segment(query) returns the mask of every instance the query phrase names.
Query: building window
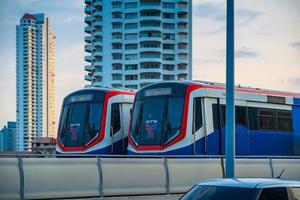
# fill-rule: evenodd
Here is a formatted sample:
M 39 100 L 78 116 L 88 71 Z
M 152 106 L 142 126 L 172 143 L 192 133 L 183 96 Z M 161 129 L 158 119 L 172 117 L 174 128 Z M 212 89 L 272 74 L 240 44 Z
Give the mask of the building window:
M 113 43 L 112 45 L 113 49 L 122 49 L 122 43 Z
M 115 19 L 122 19 L 122 13 L 120 12 L 113 12 L 112 14 L 112 18 Z
M 177 55 L 178 59 L 187 59 L 188 57 L 188 55 L 184 53 L 183 54 L 179 54 Z
M 112 84 L 112 87 L 115 88 L 122 88 L 122 84 Z
M 125 60 L 137 60 L 138 58 L 138 54 L 125 54 Z
M 187 12 L 181 12 L 177 14 L 177 17 L 180 18 L 187 18 Z
M 132 89 L 138 89 L 138 85 L 125 85 L 125 88 Z
M 164 64 L 163 67 L 164 70 L 172 71 L 176 68 L 175 67 L 174 65 Z
M 135 13 L 125 13 L 125 19 L 136 19 L 138 17 L 138 13 L 134 12 Z
M 187 80 L 187 74 L 180 74 L 177 76 L 178 80 Z
M 186 33 L 178 33 L 178 38 L 181 39 L 187 39 L 188 38 L 188 34 Z
M 141 79 L 160 79 L 160 75 L 161 77 L 160 73 L 141 73 L 140 76 Z
M 148 42 L 141 42 L 140 44 L 140 48 L 160 48 L 160 44 L 162 43 L 158 42 L 153 42 L 155 41 L 151 42 L 150 41 Z
M 115 8 L 122 8 L 122 2 L 112 2 L 112 7 Z
M 129 34 L 125 34 L 125 40 L 133 40 L 138 38 L 138 34 L 136 33 L 131 33 Z
M 163 2 L 163 8 L 175 9 L 173 8 L 175 8 L 175 3 L 171 3 Z
M 173 44 L 163 44 L 163 49 L 168 50 L 174 50 L 175 49 L 175 45 Z
M 125 75 L 125 80 L 137 80 L 138 79 L 138 75 Z
M 158 18 L 161 14 L 160 13 L 162 12 L 155 10 L 148 10 L 144 11 L 141 11 L 140 14 L 141 17 L 143 17 L 147 16 L 145 17 L 149 16 L 153 17 L 154 16 L 158 16 Z
M 115 39 L 122 39 L 122 33 L 112 33 L 112 38 Z
M 138 45 L 136 44 L 125 44 L 125 50 L 134 50 L 138 48 Z
M 125 9 L 136 8 L 138 7 L 138 3 L 136 2 L 128 2 L 130 3 L 125 3 Z
M 121 60 L 122 58 L 122 54 L 120 53 L 114 53 L 112 54 L 113 60 Z
M 159 64 L 161 63 L 141 63 L 140 66 L 141 64 L 141 69 L 159 69 L 161 65 Z
M 170 19 L 174 19 L 175 18 L 175 14 L 173 13 L 163 13 L 163 18 Z
M 186 9 L 188 5 L 187 2 L 178 2 L 177 7 L 182 9 Z
M 173 54 L 163 54 L 163 60 L 170 61 L 174 61 L 175 59 L 175 55 Z
M 114 70 L 122 70 L 122 65 L 120 64 L 112 64 L 113 71 Z
M 156 31 L 145 31 L 140 33 L 140 38 L 147 37 L 161 37 L 161 33 Z
M 160 27 L 161 26 L 161 22 L 159 21 L 142 21 L 141 23 L 140 21 L 140 26 L 143 27 Z
M 114 22 L 116 23 L 112 23 L 113 29 L 122 29 L 122 23 L 118 22 Z
M 122 74 L 112 74 L 112 80 L 122 80 Z
M 163 75 L 163 80 L 175 80 L 175 76 L 173 75 Z
M 175 34 L 165 33 L 163 35 L 163 40 L 175 40 Z
M 131 29 L 137 29 L 138 27 L 138 23 L 127 23 L 126 25 L 125 23 L 125 28 L 126 30 Z
M 178 70 L 186 70 L 187 68 L 187 64 L 178 64 L 177 66 Z
M 143 58 L 160 58 L 161 56 L 162 55 L 158 52 L 142 52 L 141 54 L 140 52 L 140 57 Z
M 178 49 L 187 49 L 187 43 L 178 43 L 177 47 L 178 45 Z
M 175 24 L 169 23 L 163 23 L 163 29 L 175 29 Z
M 137 70 L 138 69 L 138 65 L 136 64 L 132 64 L 134 65 L 125 65 L 125 70 Z
M 186 29 L 187 27 L 187 23 L 178 23 L 177 26 L 178 29 Z

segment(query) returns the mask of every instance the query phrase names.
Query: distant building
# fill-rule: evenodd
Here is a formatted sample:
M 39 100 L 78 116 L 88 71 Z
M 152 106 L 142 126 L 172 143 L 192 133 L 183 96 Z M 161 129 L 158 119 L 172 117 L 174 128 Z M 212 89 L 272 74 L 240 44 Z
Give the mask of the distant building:
M 32 152 L 35 153 L 46 155 L 48 155 L 55 154 L 56 150 L 56 139 L 54 138 L 37 138 L 39 139 L 35 139 L 32 143 Z
M 85 20 L 86 26 L 85 31 L 88 35 L 84 38 L 86 43 L 85 50 L 88 54 L 84 60 L 89 64 L 85 66 L 85 80 L 89 81 L 92 86 L 119 87 L 134 89 L 138 89 L 151 83 L 163 80 L 186 80 L 191 79 L 192 75 L 192 0 L 109 0 L 105 1 L 101 0 L 85 0 L 86 5 L 85 10 L 86 15 Z
M 45 14 L 41 13 L 39 14 L 25 14 L 20 20 L 20 24 L 16 26 L 16 91 L 16 100 L 17 108 L 16 112 L 17 124 L 17 141 L 16 145 L 18 151 L 26 151 L 31 150 L 31 145 L 33 140 L 40 137 L 55 137 L 55 93 L 54 89 L 55 85 L 54 41 L 55 37 L 50 25 L 49 19 Z
M 4 126 L 0 132 L 0 151 L 15 151 L 16 149 L 16 122 L 7 122 L 7 126 Z

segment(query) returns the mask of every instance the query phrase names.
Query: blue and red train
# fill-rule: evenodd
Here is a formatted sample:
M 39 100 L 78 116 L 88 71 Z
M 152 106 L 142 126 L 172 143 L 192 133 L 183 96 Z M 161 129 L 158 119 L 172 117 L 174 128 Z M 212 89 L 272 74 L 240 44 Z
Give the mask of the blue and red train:
M 127 154 L 156 155 L 160 154 L 171 155 L 223 155 L 225 151 L 225 88 L 223 84 L 195 81 L 174 81 L 154 83 L 136 92 L 130 125 L 123 124 L 127 130 L 129 126 Z M 267 156 L 271 155 L 288 156 L 300 155 L 300 94 L 250 88 L 236 87 L 235 103 L 236 107 L 236 154 L 243 156 Z M 108 140 L 95 140 L 79 147 L 72 153 L 100 153 L 109 154 L 113 152 L 108 146 L 117 141 L 109 138 L 111 130 L 107 127 L 94 134 L 107 136 Z M 70 128 L 63 128 L 64 123 L 63 111 L 58 134 L 59 153 L 71 152 L 66 150 L 62 148 L 62 134 L 71 135 L 65 141 L 72 139 Z M 129 109 L 124 114 L 129 122 Z M 123 144 L 127 142 L 127 135 L 123 134 L 124 138 Z M 130 93 L 132 103 L 134 93 Z M 110 124 L 112 129 L 116 129 L 114 124 Z M 125 153 L 123 150 L 113 153 Z M 106 119 L 110 119 L 109 112 Z M 65 100 L 71 97 L 71 93 Z M 109 149 L 104 151 L 101 149 Z

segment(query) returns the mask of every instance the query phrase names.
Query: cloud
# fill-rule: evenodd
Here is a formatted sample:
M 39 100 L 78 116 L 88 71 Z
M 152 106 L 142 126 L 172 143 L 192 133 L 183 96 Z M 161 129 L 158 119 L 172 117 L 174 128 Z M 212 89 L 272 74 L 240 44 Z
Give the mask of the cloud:
M 226 18 L 226 5 L 223 3 L 218 3 L 209 2 L 197 5 L 196 6 L 195 11 L 196 17 L 205 18 L 212 20 L 218 21 L 225 22 Z M 238 26 L 242 26 L 249 23 L 250 22 L 256 20 L 258 16 L 262 14 L 261 12 L 253 11 L 255 10 L 245 9 L 237 9 L 235 13 L 236 25 Z
M 299 51 L 300 51 L 300 42 L 297 42 L 290 44 L 291 47 Z
M 236 58 L 257 58 L 259 56 L 258 52 L 252 50 L 246 47 L 243 47 L 241 48 L 237 50 L 236 50 L 235 54 Z
M 213 3 L 209 2 L 211 3 L 204 3 L 196 6 L 195 11 L 196 16 L 202 18 L 208 18 L 219 21 L 224 21 L 225 19 L 225 7 L 224 3 Z

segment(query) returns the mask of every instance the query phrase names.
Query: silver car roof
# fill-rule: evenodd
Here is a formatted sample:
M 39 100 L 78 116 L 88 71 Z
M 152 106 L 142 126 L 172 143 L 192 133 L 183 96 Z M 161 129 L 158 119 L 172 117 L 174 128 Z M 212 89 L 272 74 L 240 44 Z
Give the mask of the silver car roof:
M 251 188 L 262 188 L 283 187 L 300 187 L 300 181 L 294 180 L 281 179 L 253 178 L 225 178 L 223 179 L 214 179 L 204 180 L 198 183 L 197 185 L 216 186 L 230 187 Z

